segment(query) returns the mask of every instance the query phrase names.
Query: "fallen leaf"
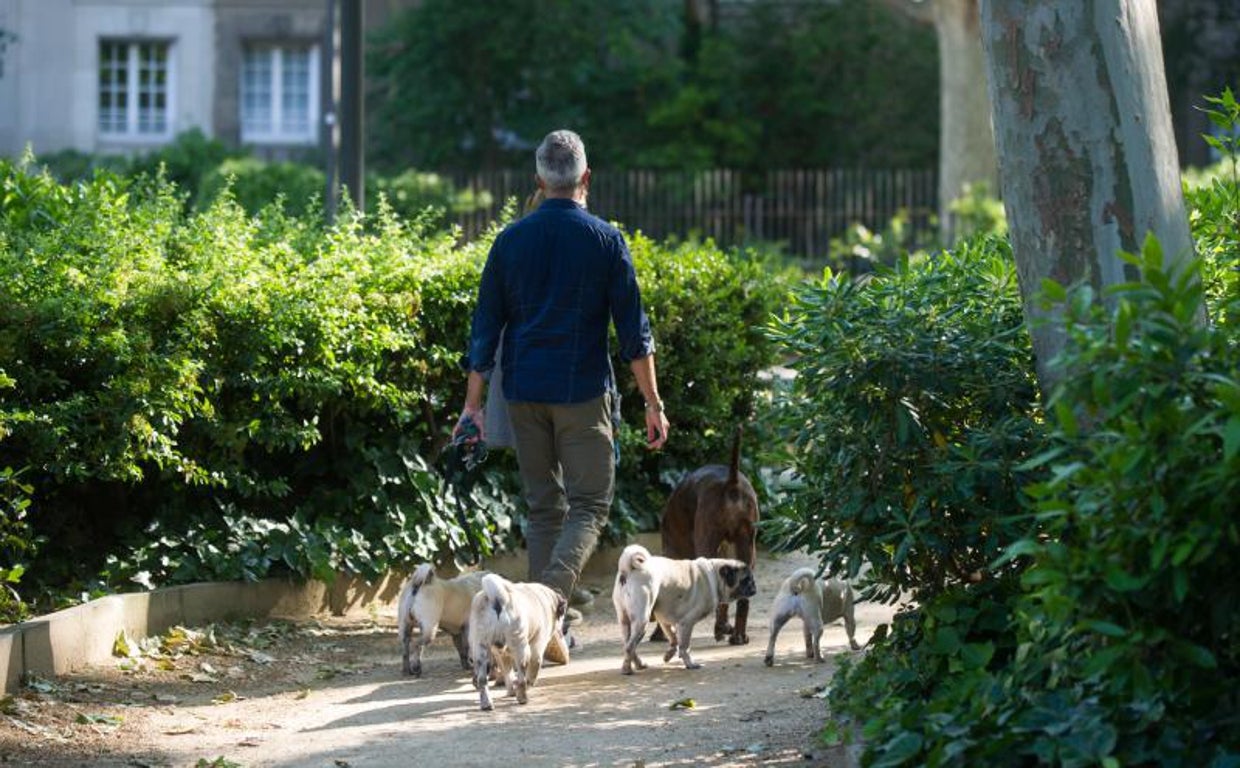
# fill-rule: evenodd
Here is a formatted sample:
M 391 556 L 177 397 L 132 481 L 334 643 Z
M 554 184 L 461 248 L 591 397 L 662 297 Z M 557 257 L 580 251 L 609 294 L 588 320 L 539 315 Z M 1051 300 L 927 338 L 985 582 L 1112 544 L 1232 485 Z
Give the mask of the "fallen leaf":
M 118 727 L 123 723 L 123 718 L 114 715 L 94 714 L 79 713 L 75 719 L 78 724 L 97 725 L 108 727 Z
M 668 708 L 672 710 L 685 709 L 692 709 L 696 707 L 696 701 L 692 698 L 685 698 L 673 702 Z

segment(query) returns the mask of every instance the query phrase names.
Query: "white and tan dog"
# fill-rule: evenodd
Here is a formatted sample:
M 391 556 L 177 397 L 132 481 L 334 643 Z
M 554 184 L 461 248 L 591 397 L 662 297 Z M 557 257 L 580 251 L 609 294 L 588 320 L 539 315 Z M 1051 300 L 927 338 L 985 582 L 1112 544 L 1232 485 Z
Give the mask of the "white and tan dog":
M 825 661 L 819 646 L 824 625 L 843 618 L 850 646 L 854 650 L 861 649 L 855 639 L 854 595 L 850 585 L 841 579 L 819 579 L 813 568 L 800 568 L 793 572 L 782 584 L 773 602 L 770 636 L 764 662 L 766 666 L 773 666 L 777 634 L 791 618 L 798 617 L 802 620 L 806 657 L 821 662 Z
M 441 629 L 451 635 L 463 669 L 470 669 L 467 644 L 467 629 L 470 607 L 474 596 L 481 588 L 481 582 L 485 572 L 466 573 L 450 579 L 438 577 L 432 565 L 423 563 L 417 567 L 402 591 L 399 603 L 398 636 L 402 645 L 402 673 L 420 678 L 422 671 L 422 657 L 424 648 L 435 640 L 437 632 Z M 411 637 L 414 625 L 420 628 L 420 635 L 415 645 Z M 412 662 L 410 657 L 411 645 L 413 649 Z
M 636 653 L 651 617 L 659 624 L 670 643 L 663 660 L 668 663 L 677 653 L 687 669 L 698 669 L 701 665 L 694 662 L 690 654 L 690 643 L 693 627 L 700 620 L 715 613 L 718 606 L 736 599 L 752 597 L 757 591 L 751 567 L 740 560 L 721 558 L 672 559 L 653 555 L 644 547 L 635 544 L 627 547 L 621 554 L 612 595 L 624 642 L 624 659 L 621 671 L 626 675 L 647 666 Z
M 561 645 L 567 662 L 568 649 L 562 633 L 562 622 L 567 606 L 565 599 L 548 586 L 536 583 L 513 583 L 495 574 L 489 574 L 482 579 L 482 589 L 474 596 L 470 611 L 469 641 L 473 662 L 474 682 L 480 696 L 480 708 L 486 712 L 493 708 L 488 689 L 489 679 L 501 680 L 521 705 L 527 703 L 527 688 L 535 685 L 548 644 L 554 642 Z

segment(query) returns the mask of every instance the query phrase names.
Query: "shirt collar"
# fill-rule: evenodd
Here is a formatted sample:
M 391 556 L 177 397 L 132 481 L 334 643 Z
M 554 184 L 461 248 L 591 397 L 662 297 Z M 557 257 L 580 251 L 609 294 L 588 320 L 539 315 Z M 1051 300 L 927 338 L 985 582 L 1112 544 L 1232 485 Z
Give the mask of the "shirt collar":
M 573 208 L 583 209 L 584 208 L 581 204 L 574 200 L 569 198 L 548 198 L 541 203 L 540 208 L 557 209 L 565 210 Z

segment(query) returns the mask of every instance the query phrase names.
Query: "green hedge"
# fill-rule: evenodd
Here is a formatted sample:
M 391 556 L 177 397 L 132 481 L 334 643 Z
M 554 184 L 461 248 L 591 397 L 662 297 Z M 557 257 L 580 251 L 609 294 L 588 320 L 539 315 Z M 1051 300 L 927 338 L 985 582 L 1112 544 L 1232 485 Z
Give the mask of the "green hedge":
M 474 523 L 466 533 L 455 522 L 455 499 L 433 464 L 463 399 L 464 377 L 456 365 L 466 341 L 476 286 L 491 236 L 469 244 L 387 212 L 364 222 L 348 214 L 332 229 L 272 205 L 251 217 L 226 194 L 203 212 L 185 212 L 177 189 L 157 179 L 124 180 L 104 173 L 72 187 L 8 163 L 0 164 L 0 275 L 0 372 L 14 385 L 0 389 L 0 466 L 21 469 L 32 500 L 28 517 L 41 546 L 26 576 L 59 587 L 100 574 L 116 585 L 131 579 L 147 584 L 220 577 L 256 578 L 276 569 L 325 576 L 340 569 L 369 576 L 408 560 L 447 556 L 471 537 L 483 548 L 510 547 L 519 536 L 511 454 L 498 452 L 469 504 Z M 634 251 L 660 348 L 660 372 L 679 433 L 665 452 L 647 455 L 630 433 L 625 438 L 617 530 L 649 525 L 663 496 L 658 487 L 699 462 L 726 456 L 726 441 L 715 438 L 749 413 L 758 370 L 773 362 L 775 348 L 754 328 L 782 302 L 786 281 L 766 264 L 704 244 L 660 245 L 634 235 Z M 638 424 L 639 399 L 625 370 L 627 422 Z
M 322 201 L 326 186 L 325 174 L 318 167 L 295 162 L 270 162 L 251 157 L 227 159 L 205 173 L 194 197 L 196 208 L 206 210 L 228 189 L 233 200 L 249 213 L 254 214 L 277 201 L 285 213 L 296 217 L 321 215 Z M 491 205 L 490 192 L 456 191 L 450 181 L 438 174 L 409 170 L 390 178 L 368 173 L 366 181 L 366 194 L 374 206 L 381 197 L 396 215 L 407 218 L 429 219 L 428 224 L 442 225 L 448 213 L 464 213 Z
M 786 332 L 802 351 L 807 388 L 819 383 L 822 425 L 807 420 L 803 445 L 804 501 L 788 524 L 795 538 L 820 543 L 830 566 L 872 560 L 879 595 L 908 589 L 918 600 L 897 612 L 889 637 L 863 656 L 844 660 L 832 683 L 827 741 L 864 737 L 863 765 L 1235 766 L 1240 762 L 1240 699 L 1232 682 L 1240 671 L 1240 589 L 1232 571 L 1240 553 L 1235 500 L 1240 492 L 1240 301 L 1236 278 L 1240 255 L 1240 188 L 1230 171 L 1191 191 L 1190 216 L 1200 262 L 1168 273 L 1157 242 L 1127 258 L 1141 278 L 1115 288 L 1105 305 L 1085 287 L 1044 286 L 1043 301 L 1060 305 L 1067 345 L 1057 363 L 1065 373 L 1043 416 L 1020 401 L 994 402 L 1029 365 L 1006 352 L 1017 336 L 1004 308 L 1015 299 L 1010 290 L 984 295 L 954 287 L 960 307 L 937 301 L 938 285 L 974 286 L 989 269 L 961 250 L 939 258 L 940 267 L 876 277 L 866 286 L 832 286 L 806 294 Z M 1240 123 L 1240 108 L 1228 92 L 1210 116 L 1226 129 Z M 973 371 L 956 351 L 964 327 L 978 365 Z M 911 307 L 922 323 L 906 322 Z

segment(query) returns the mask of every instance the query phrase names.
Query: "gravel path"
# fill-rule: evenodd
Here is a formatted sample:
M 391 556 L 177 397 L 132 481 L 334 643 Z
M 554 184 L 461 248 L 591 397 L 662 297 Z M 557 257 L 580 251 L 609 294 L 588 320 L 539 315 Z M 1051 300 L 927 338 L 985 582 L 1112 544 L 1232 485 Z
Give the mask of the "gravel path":
M 813 694 L 829 682 L 835 659 L 849 652 L 842 624 L 829 625 L 822 640 L 828 663 L 815 665 L 802 657 L 800 623 L 794 620 L 780 634 L 775 668 L 763 667 L 770 602 L 780 581 L 797 566 L 814 563 L 808 557 L 761 555 L 758 571 L 759 594 L 751 606 L 749 646 L 735 647 L 713 641 L 709 618 L 697 626 L 693 655 L 705 668 L 689 672 L 677 661 L 664 665 L 653 645 L 644 654 L 651 667 L 631 677 L 620 676 L 619 636 L 606 579 L 586 583 L 600 595 L 575 632 L 580 644 L 568 666 L 546 666 L 525 707 L 501 695 L 492 713 L 479 712 L 477 694 L 457 663 L 449 638 L 441 637 L 424 658 L 425 675 L 417 680 L 400 676 L 394 616 L 384 614 L 218 631 L 237 640 L 223 650 L 85 670 L 53 681 L 42 681 L 0 704 L 0 762 L 37 766 L 370 767 L 405 766 L 637 766 L 848 765 L 842 748 L 828 749 L 815 739 L 826 715 L 824 699 Z M 863 604 L 858 607 L 858 640 L 864 643 L 878 624 L 889 620 L 892 608 Z M 671 708 L 684 699 L 692 699 L 692 708 Z

